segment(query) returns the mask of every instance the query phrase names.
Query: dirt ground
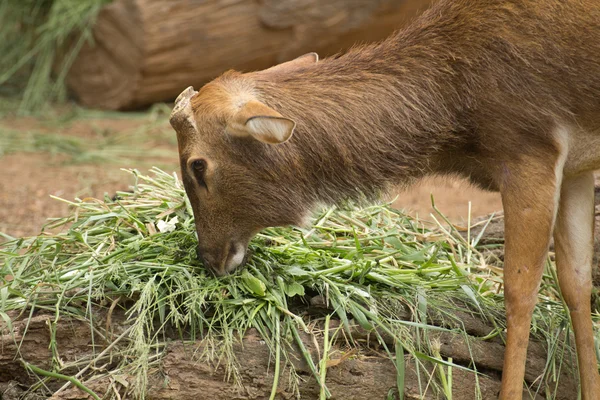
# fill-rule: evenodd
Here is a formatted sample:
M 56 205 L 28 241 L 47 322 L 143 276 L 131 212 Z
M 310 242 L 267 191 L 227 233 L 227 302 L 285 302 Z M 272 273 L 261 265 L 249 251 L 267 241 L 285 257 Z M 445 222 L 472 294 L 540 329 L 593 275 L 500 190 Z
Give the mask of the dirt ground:
M 67 216 L 68 205 L 51 197 L 56 196 L 67 200 L 90 197 L 102 198 L 106 194 L 113 195 L 116 191 L 127 190 L 132 183 L 130 175 L 120 168 L 136 168 L 143 172 L 156 165 L 166 171 L 174 171 L 178 168 L 176 141 L 167 131 L 167 116 L 110 113 L 102 118 L 75 118 L 67 122 L 49 118 L 25 118 L 7 117 L 0 119 L 0 232 L 15 237 L 37 235 L 49 218 Z
M 156 165 L 169 172 L 179 170 L 175 137 L 167 122 L 167 116 L 164 112 L 144 115 L 116 113 L 91 117 L 85 113 L 66 121 L 54 118 L 28 118 L 6 117 L 0 119 L 0 231 L 15 238 L 38 234 L 48 218 L 65 216 L 68 211 L 68 205 L 50 197 L 54 196 L 66 199 L 92 197 L 101 198 L 106 194 L 111 196 L 118 190 L 126 190 L 131 183 L 131 177 L 119 168 L 136 168 L 144 172 L 151 166 Z M 430 219 L 429 214 L 433 212 L 430 197 L 433 193 L 437 207 L 452 220 L 457 222 L 466 221 L 468 214 L 468 203 L 471 202 L 471 216 L 475 217 L 501 209 L 499 194 L 479 191 L 464 182 L 454 179 L 433 178 L 425 180 L 419 184 L 399 193 L 394 205 L 422 218 Z M 68 144 L 71 139 L 79 140 L 81 147 L 66 150 L 63 141 Z M 113 158 L 112 153 L 123 154 L 126 148 L 133 156 Z M 84 153 L 97 155 L 93 157 L 80 157 Z M 32 134 L 35 144 L 32 149 Z

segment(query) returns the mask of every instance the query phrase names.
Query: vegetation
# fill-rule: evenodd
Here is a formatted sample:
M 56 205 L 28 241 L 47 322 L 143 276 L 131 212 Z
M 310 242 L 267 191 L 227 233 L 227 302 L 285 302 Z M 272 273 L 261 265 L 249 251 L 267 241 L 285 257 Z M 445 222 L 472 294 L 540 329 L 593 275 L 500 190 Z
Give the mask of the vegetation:
M 338 319 L 344 332 L 350 339 L 356 325 L 371 332 L 395 363 L 398 373 L 398 386 L 403 388 L 405 363 L 415 363 L 429 378 L 421 384 L 448 394 L 451 390 L 453 368 L 467 368 L 475 372 L 477 365 L 458 365 L 442 357 L 426 332 L 449 329 L 431 325 L 431 314 L 460 324 L 454 315 L 457 309 L 477 315 L 497 328 L 489 336 L 503 333 L 504 327 L 500 270 L 491 266 L 478 243 L 481 236 L 464 238 L 450 225 L 440 223 L 432 229 L 386 205 L 358 208 L 328 208 L 317 213 L 311 229 L 273 228 L 263 231 L 251 244 L 252 256 L 246 266 L 231 276 L 216 278 L 206 273 L 195 257 L 196 238 L 190 204 L 177 177 L 154 168 L 148 176 L 130 169 L 135 181 L 131 192 L 119 192 L 116 198 L 67 201 L 74 211 L 68 217 L 51 220 L 41 236 L 11 239 L 0 247 L 0 315 L 10 330 L 12 309 L 31 316 L 36 309 L 54 314 L 53 330 L 60 319 L 72 318 L 88 322 L 92 332 L 104 332 L 92 310 L 114 304 L 119 297 L 130 299 L 126 309 L 130 327 L 114 341 L 121 341 L 120 347 L 109 352 L 113 360 L 122 360 L 114 367 L 136 377 L 129 391 L 143 397 L 150 368 L 160 363 L 169 329 L 175 329 L 183 340 L 202 338 L 211 348 L 202 357 L 224 362 L 231 380 L 240 380 L 233 346 L 249 328 L 255 328 L 268 345 L 275 360 L 283 360 L 291 372 L 291 386 L 299 381 L 289 360 L 291 347 L 299 346 L 321 387 L 321 398 L 327 398 L 327 359 L 333 336 L 328 329 L 312 331 L 311 317 L 327 329 L 333 318 Z M 534 317 L 533 334 L 546 339 L 550 353 L 542 386 L 551 393 L 565 357 L 574 357 L 571 348 L 560 339 L 569 329 L 568 318 L 554 282 L 554 268 L 549 262 Z M 96 359 L 82 359 L 73 364 L 60 363 L 57 356 L 48 372 L 23 360 L 23 364 L 44 381 L 54 378 L 66 379 L 81 387 L 107 373 L 88 368 Z M 300 337 L 300 331 L 325 336 L 320 363 L 311 359 Z M 328 306 L 324 314 L 310 317 L 301 312 L 311 297 L 322 296 Z M 64 374 L 75 369 L 88 372 L 85 376 Z M 396 346 L 389 348 L 382 336 L 392 337 Z M 280 363 L 275 362 L 274 398 Z M 407 311 L 411 318 L 404 320 L 397 317 Z M 431 374 L 426 366 L 436 366 Z M 50 233 L 62 228 L 62 233 Z
M 0 2 L 0 75 L 0 96 L 12 95 L 20 98 L 19 113 L 38 111 L 51 101 L 64 100 L 67 94 L 65 83 L 66 74 L 83 44 L 91 41 L 91 30 L 94 21 L 101 7 L 112 0 L 21 0 Z
M 0 157 L 14 153 L 46 153 L 52 156 L 61 156 L 60 161 L 64 164 L 110 164 L 133 165 L 150 167 L 152 163 L 156 165 L 162 159 L 173 165 L 177 163 L 176 138 L 168 124 L 166 116 L 171 112 L 165 104 L 157 104 L 147 111 L 135 113 L 131 112 L 126 114 L 117 112 L 88 110 L 77 107 L 66 107 L 60 112 L 51 108 L 44 118 L 38 117 L 29 129 L 20 125 L 13 127 L 0 119 Z M 119 118 L 134 121 L 128 127 L 117 130 L 95 126 L 94 121 L 99 119 L 119 122 Z M 16 110 L 8 108 L 10 114 Z
M 87 384 L 108 374 L 90 367 L 102 357 L 118 360 L 110 372 L 121 371 L 135 377 L 130 393 L 143 398 L 152 366 L 159 365 L 172 330 L 183 340 L 203 339 L 211 347 L 201 357 L 225 363 L 230 379 L 241 380 L 233 348 L 248 329 L 254 327 L 268 345 L 275 363 L 272 397 L 276 395 L 281 361 L 291 372 L 290 386 L 299 382 L 290 359 L 292 347 L 300 348 L 321 388 L 320 399 L 328 398 L 327 369 L 331 346 L 337 335 L 344 334 L 351 342 L 357 326 L 370 332 L 397 366 L 398 388 L 402 388 L 407 363 L 414 363 L 426 378 L 420 388 L 431 387 L 451 399 L 453 369 L 462 368 L 477 374 L 477 364 L 459 365 L 441 355 L 438 346 L 426 332 L 452 329 L 433 325 L 431 315 L 450 321 L 446 326 L 461 326 L 455 311 L 472 313 L 496 328 L 488 336 L 503 335 L 505 324 L 503 308 L 501 271 L 479 242 L 482 236 L 462 235 L 439 213 L 436 226 L 429 226 L 383 204 L 359 209 L 351 206 L 319 210 L 310 229 L 272 228 L 261 232 L 250 245 L 252 256 L 246 266 L 232 275 L 218 279 L 206 273 L 195 257 L 196 236 L 190 204 L 177 177 L 154 168 L 148 176 L 129 169 L 135 182 L 131 192 L 118 192 L 116 198 L 63 200 L 73 208 L 69 216 L 51 220 L 39 236 L 18 239 L 3 234 L 4 243 L 0 244 L 0 315 L 4 327 L 11 331 L 13 315 L 31 316 L 40 309 L 51 315 L 51 333 L 61 320 L 77 319 L 90 325 L 90 331 L 106 337 L 106 328 L 98 323 L 95 310 L 123 306 L 130 325 L 104 352 L 68 364 L 61 361 L 53 338 L 50 347 L 54 355 L 51 368 L 44 370 L 24 359 L 23 366 L 40 378 L 41 384 L 31 389 L 43 391 L 43 383 L 51 379 L 62 379 L 87 391 L 94 399 L 104 396 L 87 388 Z M 81 47 L 91 40 L 91 27 L 101 7 L 112 0 L 22 0 L 0 2 L 0 117 L 6 112 L 29 113 L 43 110 L 48 102 L 66 100 L 65 76 Z M 65 156 L 69 163 L 111 162 L 130 163 L 164 156 L 176 160 L 176 154 L 151 148 L 149 132 L 158 132 L 163 140 L 174 140 L 173 132 L 164 133 L 164 109 L 157 105 L 149 114 L 127 114 L 126 118 L 140 118 L 140 127 L 114 132 L 96 131 L 92 141 L 62 132 L 69 123 L 80 119 L 124 115 L 75 109 L 56 120 L 56 130 L 0 127 L 0 156 L 15 152 L 48 152 Z M 548 343 L 549 354 L 545 374 L 532 392 L 543 390 L 550 399 L 565 358 L 575 358 L 569 342 L 569 320 L 556 283 L 554 265 L 548 262 L 532 324 L 532 333 Z M 318 362 L 311 359 L 300 335 L 304 332 L 322 337 L 323 345 Z M 326 306 L 319 314 L 305 313 L 311 299 L 322 298 Z M 341 330 L 329 330 L 333 320 L 340 321 Z M 594 314 L 595 323 L 600 323 L 600 315 Z M 393 339 L 393 348 L 384 337 Z

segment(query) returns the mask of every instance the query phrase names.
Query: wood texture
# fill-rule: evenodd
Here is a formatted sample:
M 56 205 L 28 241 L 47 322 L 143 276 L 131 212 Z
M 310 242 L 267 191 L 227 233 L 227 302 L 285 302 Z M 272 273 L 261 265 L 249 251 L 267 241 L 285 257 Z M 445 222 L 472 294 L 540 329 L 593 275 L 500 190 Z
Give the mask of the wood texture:
M 187 86 L 200 86 L 229 68 L 245 71 L 262 69 L 312 51 L 318 51 L 321 56 L 336 53 L 357 43 L 383 39 L 427 7 L 433 0 L 262 0 L 115 0 L 100 12 L 93 30 L 95 45 L 85 45 L 71 69 L 68 78 L 68 86 L 82 104 L 91 107 L 109 109 L 133 109 L 159 101 L 173 100 Z
M 208 363 L 197 358 L 207 348 L 207 343 L 200 341 L 183 343 L 174 335 L 160 364 L 151 368 L 148 374 L 149 389 L 145 396 L 150 399 L 179 399 L 184 400 L 202 398 L 214 400 L 268 400 L 273 380 L 273 359 L 265 342 L 251 329 L 241 342 L 234 345 L 239 375 L 243 381 L 236 383 L 227 379 L 224 363 Z M 327 371 L 326 383 L 334 399 L 362 400 L 367 399 L 384 399 L 396 388 L 396 368 L 373 337 L 357 326 L 352 335 L 360 345 L 351 350 L 342 339 L 335 343 L 330 353 L 330 366 Z M 34 365 L 47 370 L 51 368 L 52 353 L 49 347 L 51 323 L 55 317 L 43 313 L 37 313 L 27 322 L 28 312 L 19 317 L 12 312 L 14 335 L 10 334 L 6 325 L 0 320 L 0 396 L 2 400 L 16 400 L 24 396 L 24 391 L 38 380 L 26 372 L 19 360 L 21 358 Z M 481 373 L 479 383 L 483 400 L 497 398 L 500 386 L 500 375 L 504 345 L 499 337 L 483 340 L 493 329 L 489 324 L 468 313 L 458 312 L 463 326 L 448 325 L 447 317 L 428 315 L 432 324 L 449 328 L 464 329 L 466 333 L 428 331 L 429 340 L 439 342 L 441 355 L 446 359 L 450 356 L 456 364 L 468 366 L 472 357 Z M 109 335 L 106 330 L 106 311 L 96 310 L 94 320 L 98 329 L 93 343 L 89 323 L 62 317 L 58 322 L 56 332 L 56 351 L 62 363 L 95 358 L 109 345 L 103 335 L 111 336 L 113 341 L 130 326 L 122 310 L 117 308 L 111 317 Z M 88 380 L 90 375 L 84 374 L 80 379 L 100 396 L 118 392 L 123 396 L 132 387 L 133 377 L 126 374 L 118 374 L 98 380 Z M 46 382 L 46 388 L 27 395 L 29 399 L 46 398 L 57 400 L 81 400 L 91 398 L 87 394 L 72 386 L 59 390 L 66 382 L 58 380 Z M 292 362 L 301 379 L 298 389 L 302 399 L 319 399 L 319 388 L 300 352 L 294 351 Z M 453 398 L 457 400 L 470 400 L 475 398 L 475 374 L 453 368 Z M 405 399 L 440 399 L 429 390 L 422 398 L 414 360 L 405 355 L 406 377 L 404 391 Z M 531 383 L 538 379 L 545 365 L 547 352 L 544 344 L 535 341 L 529 349 L 526 380 Z M 566 373 L 569 367 L 565 367 L 556 399 L 569 400 L 576 391 L 576 381 Z M 97 372 L 109 371 L 118 362 L 118 352 L 124 344 L 119 343 L 93 366 Z M 321 335 L 311 336 L 303 334 L 302 339 L 315 363 L 319 361 L 323 344 Z M 282 368 L 276 399 L 296 399 L 289 385 L 288 370 Z M 425 385 L 429 378 L 421 368 L 421 384 Z M 384 336 L 387 346 L 393 349 L 393 342 Z M 332 320 L 332 334 L 339 322 Z M 78 370 L 72 369 L 67 373 L 75 374 Z M 399 317 L 408 318 L 408 314 Z

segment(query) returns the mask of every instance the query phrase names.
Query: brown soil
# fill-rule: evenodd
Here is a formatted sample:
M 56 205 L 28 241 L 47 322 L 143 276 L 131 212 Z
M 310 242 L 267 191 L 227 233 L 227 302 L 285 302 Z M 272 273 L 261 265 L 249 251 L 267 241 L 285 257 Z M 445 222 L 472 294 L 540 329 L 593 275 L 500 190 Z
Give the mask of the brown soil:
M 398 192 L 398 199 L 393 203 L 395 207 L 406 210 L 410 214 L 430 221 L 432 213 L 437 216 L 432 206 L 431 196 L 433 196 L 436 208 L 452 221 L 458 223 L 467 221 L 469 214 L 469 201 L 471 205 L 470 215 L 472 219 L 501 210 L 502 206 L 499 193 L 483 191 L 471 185 L 467 181 L 456 178 L 448 178 L 436 177 L 424 179 L 413 187 Z
M 139 146 L 139 155 L 134 162 L 124 164 L 110 161 L 103 162 L 73 163 L 72 157 L 64 154 L 53 154 L 46 152 L 12 152 L 4 155 L 0 146 L 0 231 L 14 237 L 37 235 L 49 218 L 66 216 L 68 212 L 68 205 L 49 196 L 56 196 L 68 200 L 89 197 L 101 198 L 106 194 L 111 196 L 117 191 L 127 190 L 132 181 L 131 176 L 119 168 L 136 168 L 143 172 L 155 164 L 168 171 L 175 171 L 178 167 L 176 145 L 154 140 L 153 133 L 157 130 L 149 128 L 145 139 Z M 57 125 L 56 121 L 28 118 L 6 118 L 0 121 L 0 136 L 3 129 L 22 131 L 25 135 L 29 130 L 50 135 L 57 134 L 85 139 L 94 147 L 94 140 L 101 135 L 105 137 L 144 128 L 149 122 L 139 117 L 127 119 L 122 116 L 115 118 L 78 120 L 72 123 Z M 162 149 L 173 156 L 159 159 L 144 159 L 144 152 L 150 149 Z M 169 125 L 165 122 L 163 129 Z
M 68 207 L 65 203 L 52 199 L 51 195 L 67 199 L 102 196 L 106 192 L 110 193 L 116 190 L 127 190 L 127 176 L 117 168 L 107 168 L 96 165 L 65 165 L 61 163 L 59 157 L 50 157 L 45 154 L 12 154 L 0 158 L 0 231 L 15 237 L 34 235 L 38 233 L 44 224 L 47 218 L 65 216 L 68 211 Z

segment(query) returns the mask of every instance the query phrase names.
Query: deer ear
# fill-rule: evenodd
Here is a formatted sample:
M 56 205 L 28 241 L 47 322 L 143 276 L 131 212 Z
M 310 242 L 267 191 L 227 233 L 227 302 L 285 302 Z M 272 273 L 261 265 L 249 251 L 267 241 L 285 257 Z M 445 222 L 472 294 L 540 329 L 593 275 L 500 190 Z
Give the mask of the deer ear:
M 256 100 L 250 100 L 237 112 L 227 126 L 227 132 L 235 136 L 242 137 L 246 137 L 250 136 L 264 143 L 271 144 L 277 144 L 286 142 L 292 135 L 296 124 L 293 120 L 286 118 L 268 106 Z
M 317 63 L 319 59 L 319 55 L 315 52 L 311 52 L 313 53 L 308 53 L 294 59 L 274 66 L 259 72 L 262 73 L 271 73 L 280 74 L 288 72 L 296 69 L 302 67 Z

